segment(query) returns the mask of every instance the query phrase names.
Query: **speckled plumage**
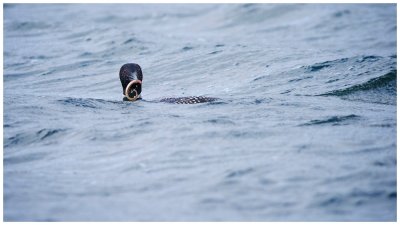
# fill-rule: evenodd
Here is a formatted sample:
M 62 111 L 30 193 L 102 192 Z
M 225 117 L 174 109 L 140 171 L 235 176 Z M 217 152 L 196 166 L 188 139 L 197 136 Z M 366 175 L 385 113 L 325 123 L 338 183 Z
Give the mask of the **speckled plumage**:
M 187 96 L 189 97 L 185 97 L 173 98 L 175 97 L 169 98 L 164 98 L 160 100 L 162 102 L 178 104 L 195 104 L 199 103 L 212 102 L 217 100 L 217 98 L 201 96 Z
M 123 65 L 120 70 L 119 75 L 123 90 L 123 94 L 125 95 L 125 90 L 128 84 L 133 80 L 138 79 L 141 81 L 143 80 L 143 74 L 141 69 L 139 65 L 134 63 L 129 63 Z M 186 97 L 173 97 L 163 98 L 159 101 L 162 102 L 176 104 L 193 104 L 211 102 L 218 100 L 218 98 L 209 97 L 201 96 L 190 96 Z M 137 92 L 140 96 L 141 90 L 141 84 L 135 84 L 133 87 Z M 123 101 L 129 101 L 127 97 L 124 97 Z M 142 98 L 140 97 L 139 96 L 138 100 Z

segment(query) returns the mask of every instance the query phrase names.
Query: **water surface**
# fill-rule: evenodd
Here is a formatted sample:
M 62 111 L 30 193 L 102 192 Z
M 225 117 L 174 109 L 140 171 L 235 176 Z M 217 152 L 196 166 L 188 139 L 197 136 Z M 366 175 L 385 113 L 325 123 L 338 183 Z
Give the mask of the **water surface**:
M 396 187 L 396 133 L 397 29 L 395 4 L 217 4 L 130 4 L 78 4 L 74 5 L 54 4 L 5 4 L 4 9 L 4 124 L 3 128 L 4 144 L 4 221 L 396 221 Z M 123 103 L 118 72 L 122 64 L 131 62 L 140 64 L 144 73 L 142 101 Z M 192 105 L 177 105 L 158 102 L 160 98 L 198 95 L 221 98 L 218 102 Z

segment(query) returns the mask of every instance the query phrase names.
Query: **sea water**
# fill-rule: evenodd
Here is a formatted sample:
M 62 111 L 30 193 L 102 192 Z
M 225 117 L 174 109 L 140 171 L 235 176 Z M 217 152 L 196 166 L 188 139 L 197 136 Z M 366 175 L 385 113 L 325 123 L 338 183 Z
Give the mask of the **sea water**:
M 396 4 L 102 4 L 4 4 L 4 68 L 3 72 L 4 100 L 3 135 L 4 221 L 396 221 L 396 186 L 396 131 L 397 29 Z M 118 72 L 124 63 L 138 63 L 144 72 L 142 101 L 124 102 Z M 220 98 L 217 102 L 191 105 L 179 105 L 160 102 L 163 97 L 203 96 Z

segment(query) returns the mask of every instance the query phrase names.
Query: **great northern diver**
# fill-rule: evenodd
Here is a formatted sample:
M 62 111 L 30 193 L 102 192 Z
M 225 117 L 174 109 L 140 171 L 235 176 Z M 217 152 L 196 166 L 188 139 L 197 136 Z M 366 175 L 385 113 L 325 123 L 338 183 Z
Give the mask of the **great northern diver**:
M 141 99 L 142 84 L 143 78 L 143 74 L 141 68 L 138 64 L 133 63 L 129 63 L 123 65 L 120 70 L 119 75 L 123 90 L 123 95 L 126 96 L 122 99 L 125 101 L 135 101 Z M 201 96 L 190 96 L 186 97 L 175 97 L 163 98 L 158 101 L 162 102 L 178 104 L 194 104 L 199 103 L 212 102 L 218 100 L 218 98 Z

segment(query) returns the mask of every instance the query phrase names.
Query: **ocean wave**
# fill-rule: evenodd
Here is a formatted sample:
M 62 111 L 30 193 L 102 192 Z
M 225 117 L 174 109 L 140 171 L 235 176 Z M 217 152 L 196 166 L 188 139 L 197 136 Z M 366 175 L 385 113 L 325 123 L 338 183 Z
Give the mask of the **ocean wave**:
M 335 96 L 340 97 L 346 100 L 359 101 L 367 102 L 372 103 L 386 104 L 395 105 L 397 101 L 397 86 L 396 88 L 397 80 L 397 70 L 392 70 L 384 75 L 371 79 L 364 83 L 351 86 L 347 88 L 331 91 L 319 96 Z
M 321 200 L 314 206 L 321 207 L 341 207 L 344 205 L 353 205 L 359 207 L 366 204 L 370 202 L 376 201 L 376 199 L 389 199 L 393 201 L 397 200 L 397 194 L 396 190 L 363 190 L 360 188 L 354 188 L 350 193 L 342 194 L 334 194 L 318 196 Z
M 35 132 L 29 132 L 19 133 L 4 140 L 4 147 L 6 148 L 13 147 L 19 145 L 25 145 L 42 142 L 45 141 L 53 140 L 60 136 L 60 135 L 66 131 L 66 129 L 49 129 L 45 128 L 39 130 Z
M 297 10 L 304 6 L 297 4 L 273 4 L 269 5 L 265 4 L 266 5 L 254 4 L 247 4 L 243 5 L 239 5 L 233 9 L 229 17 L 234 20 L 235 24 L 258 23 L 263 21 L 275 19 L 279 18 L 283 18 L 294 11 Z
M 341 116 L 333 116 L 326 119 L 318 120 L 311 120 L 310 122 L 303 124 L 299 125 L 302 126 L 308 126 L 325 124 L 338 125 L 346 125 L 348 124 L 343 122 L 347 121 L 346 122 L 359 119 L 360 117 L 360 116 L 352 114 L 351 115 Z
M 37 30 L 41 30 L 48 29 L 52 28 L 52 25 L 44 22 L 43 22 L 23 21 L 21 22 L 13 22 L 9 24 L 6 24 L 6 29 L 9 31 L 16 31 L 20 32 Z
M 107 105 L 111 105 L 111 107 L 115 106 L 116 105 L 125 105 L 127 104 L 122 101 L 113 101 L 101 99 L 87 98 L 77 98 L 69 97 L 64 99 L 58 100 L 56 101 L 64 105 L 76 106 L 77 107 L 95 109 L 104 109 Z
M 43 70 L 34 70 L 36 71 L 32 71 L 17 73 L 4 73 L 3 77 L 4 81 L 9 81 L 24 78 L 31 76 L 40 74 L 45 73 Z
M 382 76 L 375 78 L 372 79 L 362 84 L 352 86 L 348 88 L 337 90 L 323 94 L 325 96 L 333 95 L 334 96 L 343 96 L 352 94 L 356 92 L 363 91 L 369 91 L 371 90 L 382 89 L 382 88 L 386 91 L 391 94 L 396 95 L 396 86 L 397 74 L 397 70 L 394 70 Z
M 339 59 L 330 61 L 326 61 L 321 63 L 316 63 L 312 65 L 308 66 L 305 66 L 301 67 L 305 69 L 305 72 L 314 72 L 319 71 L 325 68 L 334 66 L 335 65 L 344 63 L 348 61 L 350 59 L 346 58 L 343 58 Z
M 46 153 L 27 153 L 29 154 L 25 154 L 18 156 L 8 156 L 4 157 L 4 164 L 8 165 L 9 164 L 13 164 L 26 163 L 32 161 L 41 160 L 49 154 Z
M 374 62 L 381 60 L 384 60 L 384 57 L 380 56 L 372 55 L 366 55 L 364 56 L 357 56 L 349 58 L 342 58 L 334 60 L 322 62 L 320 63 L 316 63 L 312 65 L 302 67 L 307 73 L 316 72 L 321 70 L 325 68 L 335 67 L 339 67 L 342 65 L 349 65 L 351 66 L 347 68 L 350 70 L 354 70 L 356 66 L 364 67 L 363 66 L 362 64 Z M 387 57 L 390 58 L 394 58 L 392 57 Z
M 267 94 L 280 94 L 292 96 L 336 96 L 348 100 L 387 104 L 395 104 L 396 100 L 396 55 L 386 57 L 375 55 L 362 55 L 360 56 L 346 57 L 304 65 L 275 74 L 267 74 L 263 73 L 252 79 L 254 90 Z

